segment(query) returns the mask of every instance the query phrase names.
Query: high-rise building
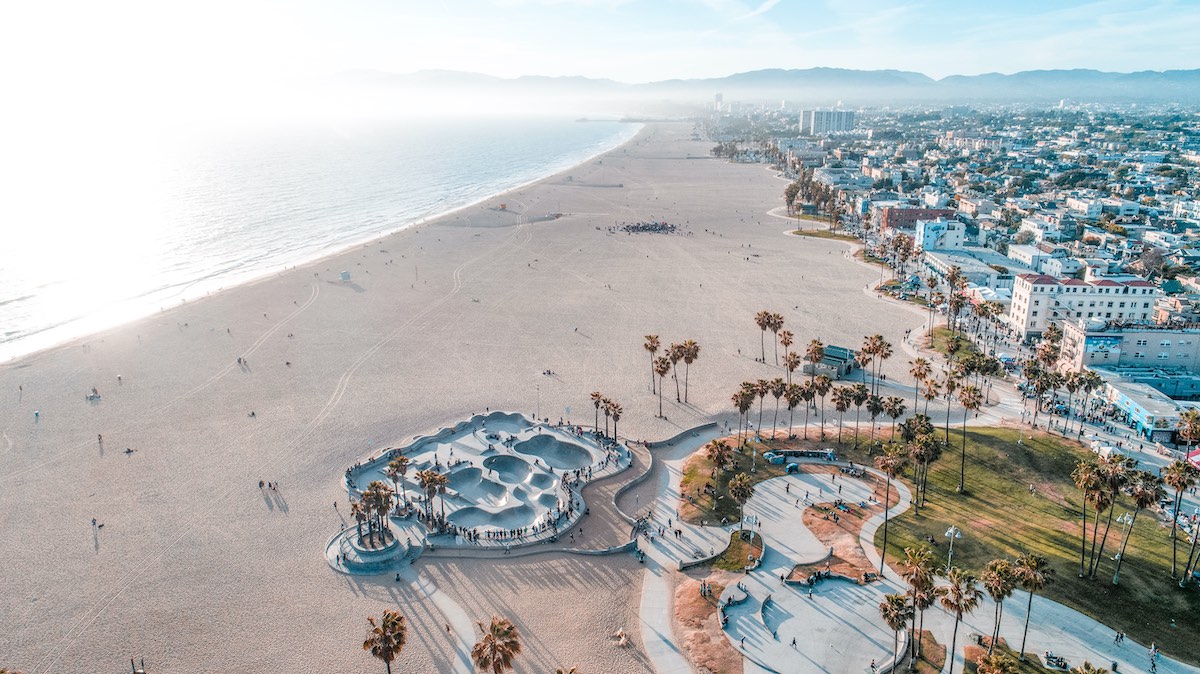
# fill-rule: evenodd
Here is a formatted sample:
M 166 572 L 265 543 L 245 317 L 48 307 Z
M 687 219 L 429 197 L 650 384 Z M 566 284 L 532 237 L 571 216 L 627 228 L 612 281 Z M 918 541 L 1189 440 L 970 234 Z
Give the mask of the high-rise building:
M 806 110 L 801 112 L 800 132 L 810 135 L 824 135 L 853 130 L 855 123 L 855 112 L 838 110 Z

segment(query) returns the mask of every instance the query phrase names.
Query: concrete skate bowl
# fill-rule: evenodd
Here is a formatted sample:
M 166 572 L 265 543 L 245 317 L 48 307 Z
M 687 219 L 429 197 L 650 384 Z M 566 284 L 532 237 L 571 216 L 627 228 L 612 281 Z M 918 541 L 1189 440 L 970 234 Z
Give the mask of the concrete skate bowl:
M 470 503 L 481 502 L 494 506 L 504 505 L 508 500 L 509 493 L 507 488 L 500 484 L 484 477 L 481 469 L 476 467 L 470 467 L 456 471 L 449 476 L 448 487 L 460 495 L 460 500 Z
M 529 439 L 516 443 L 513 448 L 518 453 L 540 458 L 543 463 L 557 470 L 573 470 L 583 468 L 594 462 L 591 453 L 581 446 L 563 441 L 551 435 L 537 435 Z
M 485 469 L 495 472 L 501 482 L 513 485 L 524 483 L 533 473 L 533 467 L 526 461 L 518 457 L 506 455 L 490 456 L 483 460 L 482 464 Z
M 504 530 L 509 530 L 532 525 L 540 514 L 529 506 L 523 504 L 507 508 L 498 509 L 493 512 L 479 507 L 472 506 L 459 509 L 452 513 L 447 515 L 447 519 L 453 524 L 466 528 L 485 527 L 494 527 Z

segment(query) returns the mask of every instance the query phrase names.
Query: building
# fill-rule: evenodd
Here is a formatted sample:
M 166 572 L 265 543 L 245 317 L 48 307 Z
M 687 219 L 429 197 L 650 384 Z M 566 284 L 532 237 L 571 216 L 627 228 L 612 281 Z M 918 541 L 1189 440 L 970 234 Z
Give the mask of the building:
M 1164 293 L 1153 284 L 1142 279 L 1117 281 L 1103 278 L 1092 282 L 1071 278 L 1059 278 L 1043 274 L 1020 274 L 1013 282 L 1013 300 L 1006 318 L 1010 326 L 1024 338 L 1041 334 L 1049 323 L 1070 319 L 1098 319 L 1104 321 L 1151 322 L 1154 311 L 1154 304 Z
M 949 209 L 923 208 L 896 206 L 898 207 L 885 207 L 880 210 L 879 223 L 881 230 L 894 229 L 901 229 L 912 230 L 918 220 L 935 220 L 939 218 L 954 218 L 955 210 Z
M 1062 370 L 1080 371 L 1085 367 L 1127 367 L 1184 369 L 1190 371 L 1200 371 L 1200 324 L 1158 324 L 1147 322 L 1132 322 L 1074 319 L 1062 321 L 1063 336 L 1059 365 Z
M 964 224 L 955 220 L 940 218 L 936 220 L 918 220 L 915 224 L 915 230 L 914 243 L 917 248 L 925 251 L 936 250 L 952 250 L 961 249 L 966 243 L 966 229 Z
M 800 117 L 800 132 L 809 135 L 825 135 L 853 130 L 855 124 L 855 111 L 825 110 L 803 110 Z
M 1169 397 L 1149 384 L 1121 379 L 1106 382 L 1105 393 L 1107 400 L 1116 409 L 1118 420 L 1126 423 L 1137 432 L 1151 441 L 1168 442 L 1172 439 L 1180 418 L 1179 405 Z

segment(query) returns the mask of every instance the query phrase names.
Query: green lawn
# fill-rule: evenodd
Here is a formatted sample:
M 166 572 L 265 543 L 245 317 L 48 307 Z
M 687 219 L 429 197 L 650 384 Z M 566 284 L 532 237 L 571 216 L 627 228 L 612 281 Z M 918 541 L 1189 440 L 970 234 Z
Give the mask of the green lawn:
M 1160 523 L 1152 511 L 1140 514 L 1122 566 L 1119 587 L 1111 584 L 1115 564 L 1111 559 L 1120 543 L 1121 525 L 1114 523 L 1096 581 L 1078 578 L 1080 559 L 1080 494 L 1069 477 L 1077 461 L 1089 453 L 1077 444 L 1051 435 L 1039 435 L 1018 446 L 1016 429 L 982 428 L 968 430 L 967 495 L 954 493 L 959 480 L 958 452 L 949 451 L 931 468 L 927 504 L 918 514 L 913 508 L 890 523 L 888 560 L 900 559 L 905 547 L 925 545 L 926 534 L 935 537 L 934 560 L 945 565 L 947 544 L 944 533 L 951 524 L 961 529 L 964 536 L 954 546 L 954 564 L 978 575 L 989 560 L 1030 551 L 1046 556 L 1057 575 L 1043 594 L 1080 611 L 1144 644 L 1155 642 L 1167 654 L 1192 664 L 1200 662 L 1200 642 L 1195 637 L 1194 627 L 1200 623 L 1200 593 L 1194 587 L 1183 591 L 1169 578 L 1171 551 L 1168 526 Z M 1130 503 L 1123 496 L 1115 511 L 1117 516 L 1130 510 Z M 1027 600 L 1020 589 L 1009 602 Z M 1180 536 L 1181 556 L 1186 556 L 1188 545 Z M 882 527 L 876 537 L 877 546 L 882 543 Z M 959 437 L 952 433 L 951 442 L 957 446 Z M 1030 494 L 1029 484 L 1034 484 L 1037 492 Z
M 1037 654 L 1026 653 L 1026 660 L 1020 661 L 1017 653 L 1008 647 L 1001 639 L 994 652 L 1009 657 L 1016 666 L 1015 674 L 1042 674 L 1053 671 L 1061 672 L 1063 670 L 1051 670 L 1043 667 Z M 986 646 L 977 646 L 968 642 L 966 649 L 966 659 L 964 670 L 967 674 L 976 674 L 978 667 L 977 663 L 979 656 L 986 653 Z M 1072 666 L 1082 665 L 1082 662 L 1071 662 Z M 1098 665 L 1102 663 L 1092 663 Z
M 933 328 L 931 347 L 943 356 L 957 360 L 979 351 L 975 343 L 962 334 L 957 337 L 958 349 L 953 356 L 950 355 L 951 344 L 955 339 L 949 328 L 942 326 Z
M 681 505 L 681 514 L 684 521 L 697 525 L 704 521 L 718 524 L 723 518 L 735 523 L 740 519 L 740 505 L 728 495 L 728 482 L 741 471 L 749 474 L 754 484 L 770 478 L 786 474 L 786 466 L 770 464 L 759 456 L 756 465 L 756 472 L 750 472 L 751 458 L 750 453 L 734 452 L 733 466 L 723 471 L 718 471 L 716 478 L 711 477 L 713 465 L 700 450 L 685 464 L 680 493 L 695 495 L 697 488 L 701 488 L 701 493 L 695 503 L 683 501 Z M 702 486 L 709 482 L 716 486 L 716 497 L 703 493 Z M 769 445 L 754 443 L 750 446 L 762 451 Z M 736 437 L 728 444 L 736 446 Z
M 756 534 L 752 542 L 741 538 L 738 531 L 733 531 L 731 535 L 731 541 L 725 552 L 719 557 L 713 561 L 713 565 L 717 568 L 729 571 L 743 571 L 748 562 L 748 556 L 752 555 L 756 558 L 760 558 L 763 550 L 762 537 Z
M 798 229 L 791 233 L 798 236 L 804 236 L 816 238 L 831 239 L 855 243 L 860 242 L 856 237 L 831 231 L 826 229 L 814 230 L 807 230 Z

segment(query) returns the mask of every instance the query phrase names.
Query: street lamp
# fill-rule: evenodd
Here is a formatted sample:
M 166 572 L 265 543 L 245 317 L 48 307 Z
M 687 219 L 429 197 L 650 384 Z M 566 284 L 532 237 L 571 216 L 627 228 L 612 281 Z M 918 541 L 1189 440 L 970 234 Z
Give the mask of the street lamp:
M 961 539 L 962 537 L 961 531 L 956 527 L 952 525 L 946 530 L 945 535 L 949 540 L 949 551 L 946 568 L 946 574 L 948 575 L 950 570 L 953 554 L 953 547 L 955 539 Z
M 1127 512 L 1116 518 L 1116 521 L 1122 524 L 1122 540 L 1126 539 L 1128 528 L 1133 523 L 1133 517 L 1131 513 Z M 1112 559 L 1115 561 L 1121 559 L 1121 554 L 1119 550 Z

